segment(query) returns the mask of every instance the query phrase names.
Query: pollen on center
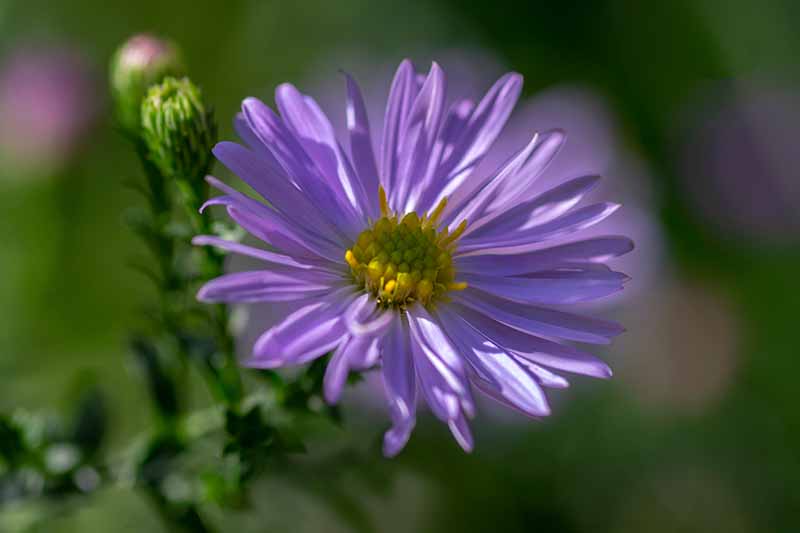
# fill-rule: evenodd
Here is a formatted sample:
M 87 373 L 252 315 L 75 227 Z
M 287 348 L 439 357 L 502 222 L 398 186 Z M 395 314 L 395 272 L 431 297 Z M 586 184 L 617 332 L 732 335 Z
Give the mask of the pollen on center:
M 445 197 L 430 213 L 421 216 L 413 212 L 400 216 L 391 212 L 387 203 L 385 190 L 380 186 L 379 193 L 382 216 L 370 227 L 361 232 L 355 243 L 345 253 L 345 259 L 351 268 L 355 283 L 369 291 L 383 307 L 403 308 L 416 301 L 428 306 L 438 299 L 444 298 L 447 291 L 466 289 L 466 282 L 457 282 L 452 257 L 458 239 L 466 228 L 466 221 L 462 222 L 451 234 L 446 227 L 439 231 L 439 219 L 447 204 Z

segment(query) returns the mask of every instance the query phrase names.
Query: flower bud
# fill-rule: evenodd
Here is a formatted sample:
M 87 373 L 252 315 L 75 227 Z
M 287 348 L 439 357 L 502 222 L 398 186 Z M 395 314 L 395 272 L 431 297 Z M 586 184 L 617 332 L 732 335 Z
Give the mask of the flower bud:
M 138 135 L 141 122 L 140 117 L 141 102 L 150 86 L 161 82 L 166 76 L 181 76 L 185 74 L 185 70 L 179 49 L 172 43 L 144 33 L 131 38 L 117 50 L 111 64 L 110 83 L 116 109 L 117 119 L 121 127 L 131 135 Z
M 217 129 L 212 112 L 205 107 L 200 90 L 187 78 L 177 79 L 168 77 L 159 84 L 150 88 L 141 105 L 141 133 L 147 152 L 147 156 L 165 177 L 193 182 L 200 181 L 208 170 L 212 160 L 211 150 L 217 139 Z

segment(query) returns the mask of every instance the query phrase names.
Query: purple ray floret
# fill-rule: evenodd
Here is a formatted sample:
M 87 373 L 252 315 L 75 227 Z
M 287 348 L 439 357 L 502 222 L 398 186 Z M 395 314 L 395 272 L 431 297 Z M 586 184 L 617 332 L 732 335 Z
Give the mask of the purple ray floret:
M 629 277 L 608 267 L 609 261 L 634 249 L 632 241 L 624 236 L 581 237 L 581 232 L 610 216 L 619 206 L 612 203 L 584 203 L 584 196 L 598 184 L 598 176 L 570 176 L 549 187 L 532 187 L 566 139 L 564 131 L 532 132 L 530 142 L 491 173 L 477 171 L 511 114 L 521 90 L 522 76 L 512 72 L 501 77 L 480 101 L 449 99 L 446 74 L 436 62 L 424 76 L 407 60 L 400 63 L 389 92 L 381 135 L 373 135 L 361 91 L 355 80 L 346 74 L 346 139 L 337 139 L 334 128 L 314 100 L 287 83 L 277 87 L 275 112 L 257 98 L 246 98 L 234 126 L 245 145 L 222 141 L 213 150 L 217 158 L 263 198 L 253 199 L 211 177 L 208 182 L 222 193 L 204 206 L 223 205 L 232 219 L 269 248 L 264 250 L 210 236 L 196 236 L 195 242 L 263 261 L 259 270 L 226 274 L 204 285 L 197 297 L 206 302 L 292 302 L 295 310 L 259 337 L 246 364 L 261 369 L 303 364 L 331 352 L 323 392 L 328 403 L 339 400 L 349 371 L 380 370 L 392 426 L 384 435 L 384 454 L 392 456 L 402 451 L 415 425 L 418 399 L 422 399 L 436 417 L 445 422 L 461 447 L 470 452 L 474 444 L 467 420 L 475 415 L 473 389 L 534 419 L 551 414 L 544 388 L 567 388 L 564 372 L 606 378 L 612 375 L 608 365 L 570 342 L 604 344 L 624 330 L 619 324 L 566 311 L 564 306 L 606 297 L 621 290 Z

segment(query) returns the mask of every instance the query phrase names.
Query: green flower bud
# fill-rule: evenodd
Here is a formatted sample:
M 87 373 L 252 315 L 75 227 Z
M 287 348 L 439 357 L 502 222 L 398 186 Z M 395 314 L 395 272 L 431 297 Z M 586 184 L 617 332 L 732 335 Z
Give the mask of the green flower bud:
M 191 182 L 201 181 L 212 162 L 211 150 L 217 139 L 217 129 L 212 112 L 205 107 L 200 90 L 187 78 L 177 79 L 169 77 L 159 84 L 150 88 L 141 105 L 141 130 L 148 156 L 164 177 Z
M 111 64 L 110 81 L 117 119 L 122 128 L 131 135 L 137 136 L 141 122 L 140 117 L 141 102 L 150 86 L 160 83 L 167 76 L 183 76 L 186 72 L 179 49 L 171 42 L 159 39 L 151 35 L 141 34 L 131 38 L 120 47 L 115 54 Z

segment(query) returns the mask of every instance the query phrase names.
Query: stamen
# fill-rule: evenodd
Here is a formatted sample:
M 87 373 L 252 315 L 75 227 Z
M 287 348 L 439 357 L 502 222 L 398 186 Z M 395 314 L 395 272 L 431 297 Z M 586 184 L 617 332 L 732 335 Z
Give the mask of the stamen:
M 355 256 L 355 255 L 351 250 L 347 250 L 345 254 L 345 259 L 352 269 L 354 270 L 358 269 L 359 265 L 359 263 Z
M 401 310 L 416 301 L 426 306 L 433 305 L 436 300 L 446 300 L 448 291 L 464 290 L 468 284 L 455 280 L 456 274 L 452 258 L 458 238 L 465 232 L 467 222 L 463 221 L 451 234 L 446 227 L 440 231 L 436 228 L 447 204 L 446 197 L 428 214 L 421 217 L 413 211 L 400 217 L 389 210 L 385 188 L 381 186 L 378 192 L 382 216 L 369 228 L 361 232 L 351 248 L 346 251 L 345 260 L 350 267 L 355 283 L 361 285 L 375 297 L 377 304 L 385 308 L 393 307 Z
M 448 284 L 448 289 L 451 290 L 458 291 L 462 291 L 466 289 L 468 285 L 466 284 L 468 283 L 461 281 L 463 282 L 452 282 Z
M 463 220 L 458 226 L 455 231 L 451 234 L 445 237 L 442 241 L 442 245 L 448 245 L 456 240 L 463 234 L 466 229 L 467 225 L 467 221 Z
M 379 187 L 379 201 L 380 205 L 381 213 L 384 217 L 388 217 L 389 213 L 387 198 L 385 190 L 381 184 Z
M 444 197 L 436 207 L 430 215 L 430 225 L 435 226 L 438 221 L 438 219 L 441 215 L 445 208 L 447 204 L 447 197 Z

